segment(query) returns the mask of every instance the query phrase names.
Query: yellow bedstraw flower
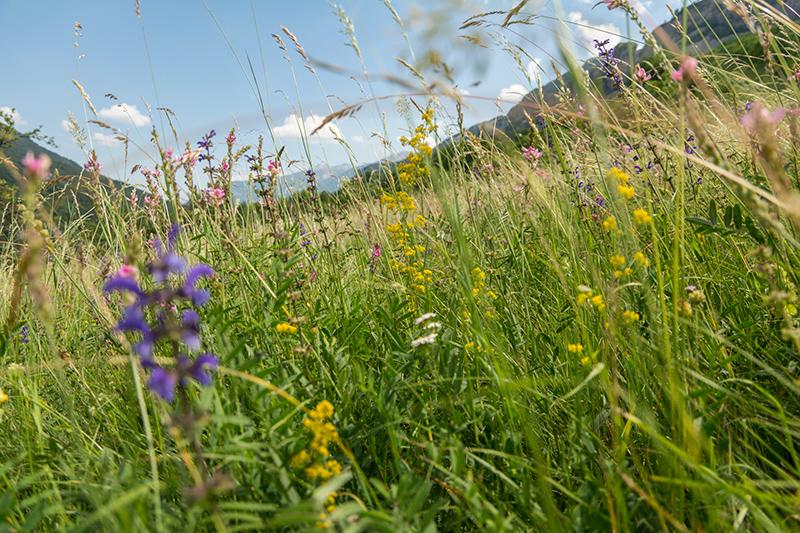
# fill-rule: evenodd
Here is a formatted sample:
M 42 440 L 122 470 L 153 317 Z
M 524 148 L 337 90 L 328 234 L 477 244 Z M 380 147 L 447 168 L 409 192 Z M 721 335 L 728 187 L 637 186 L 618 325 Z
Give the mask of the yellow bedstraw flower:
M 604 304 L 603 296 L 598 294 L 599 295 L 592 296 L 590 300 L 592 305 L 596 307 L 597 309 L 602 311 L 605 307 L 605 302 Z
M 614 231 L 617 227 L 617 223 L 616 219 L 613 215 L 610 215 L 602 222 L 602 226 L 605 231 Z
M 652 216 L 645 210 L 641 208 L 638 208 L 633 211 L 634 222 L 641 225 L 648 224 L 652 222 Z
M 296 334 L 298 330 L 297 327 L 287 322 L 281 322 L 275 326 L 276 332 L 280 334 Z
M 583 351 L 583 347 L 581 343 L 571 343 L 567 345 L 567 348 L 570 353 L 582 353 Z
M 626 264 L 626 260 L 625 256 L 619 255 L 612 255 L 609 260 L 611 264 L 614 268 L 619 268 Z
M 639 251 L 634 254 L 633 258 L 636 263 L 643 267 L 647 267 L 651 264 L 650 263 L 649 259 L 640 251 Z
M 631 199 L 635 195 L 635 191 L 633 187 L 629 185 L 620 184 L 617 188 L 619 194 L 626 199 Z
M 622 314 L 623 321 L 627 324 L 631 324 L 640 320 L 640 316 L 637 312 L 629 310 L 625 310 Z
M 621 169 L 617 167 L 612 167 L 609 172 L 609 177 L 619 182 L 620 184 L 627 185 L 628 181 L 629 181 L 630 177 L 626 172 Z

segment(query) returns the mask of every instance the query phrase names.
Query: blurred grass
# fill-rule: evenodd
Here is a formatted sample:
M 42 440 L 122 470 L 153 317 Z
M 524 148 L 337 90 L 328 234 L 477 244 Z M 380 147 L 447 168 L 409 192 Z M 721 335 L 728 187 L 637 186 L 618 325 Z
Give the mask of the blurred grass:
M 335 490 L 338 508 L 327 516 L 335 528 L 370 531 L 505 531 L 796 530 L 800 465 L 794 442 L 798 433 L 797 292 L 795 117 L 780 124 L 777 148 L 793 188 L 783 191 L 763 167 L 762 145 L 744 134 L 737 122 L 746 101 L 794 107 L 798 92 L 791 77 L 797 38 L 775 41 L 768 61 L 756 36 L 738 38 L 700 58 L 702 84 L 684 93 L 665 69 L 645 88 L 632 83 L 609 99 L 587 84 L 555 106 L 542 107 L 545 128 L 529 138 L 546 155 L 535 165 L 521 157 L 518 145 L 467 136 L 425 161 L 431 175 L 412 188 L 388 177 L 384 183 L 355 183 L 323 202 L 309 192 L 280 203 L 276 222 L 261 207 L 164 205 L 163 210 L 120 209 L 120 198 L 104 197 L 106 218 L 96 230 L 78 220 L 51 237 L 44 279 L 56 311 L 51 336 L 26 300 L 22 318 L 32 332 L 26 345 L 14 330 L 6 340 L 0 382 L 10 399 L 0 406 L 0 514 L 2 531 L 64 530 L 167 531 L 222 529 L 232 530 L 305 529 L 318 522 L 328 495 Z M 206 413 L 201 443 L 211 466 L 230 475 L 236 487 L 213 503 L 191 506 L 184 491 L 194 483 L 167 428 L 168 406 L 145 394 L 146 431 L 126 347 L 111 332 L 118 306 L 100 295 L 101 284 L 137 243 L 165 230 L 168 219 L 184 226 L 179 251 L 215 267 L 211 301 L 204 311 L 204 338 L 223 366 L 208 389 L 192 389 L 191 395 Z M 331 450 L 346 468 L 342 476 L 318 487 L 288 463 L 309 441 L 301 409 L 282 392 L 310 407 L 327 398 L 345 449 Z M 411 214 L 428 218 L 411 236 L 432 276 L 424 291 L 390 263 L 407 255 L 385 228 Z M 0 298 L 9 301 L 16 260 L 14 242 L 4 248 L 0 262 Z M 409 215 L 390 211 L 378 199 L 399 189 L 413 195 L 415 207 Z M 636 195 L 627 201 L 607 173 L 613 165 L 626 171 Z M 298 326 L 298 334 L 278 334 L 275 325 L 288 320 Z M 639 207 L 652 215 L 652 222 L 638 225 L 632 212 Z M 579 296 L 588 287 L 603 305 L 581 303 Z M 432 98 L 439 123 L 454 121 Z M 438 329 L 414 320 L 432 311 Z M 774 27 L 774 35 L 792 35 L 793 26 Z M 435 329 L 435 342 L 413 345 Z M 617 230 L 605 231 L 607 217 L 615 216 Z M 635 165 L 654 165 L 639 175 Z M 159 524 L 153 499 L 162 507 Z M 638 251 L 649 264 L 633 260 Z

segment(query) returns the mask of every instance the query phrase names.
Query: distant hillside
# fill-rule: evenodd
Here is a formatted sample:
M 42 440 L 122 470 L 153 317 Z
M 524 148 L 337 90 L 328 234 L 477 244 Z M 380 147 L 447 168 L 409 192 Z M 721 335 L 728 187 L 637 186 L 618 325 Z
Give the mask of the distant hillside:
M 726 7 L 726 2 L 718 0 L 701 0 L 686 7 L 687 26 L 686 31 L 689 41 L 694 45 L 687 51 L 694 55 L 700 55 L 707 52 L 739 35 L 749 33 L 753 30 L 743 18 Z M 530 129 L 526 111 L 533 117 L 534 104 L 538 103 L 538 95 L 533 91 L 528 94 L 506 114 L 472 126 L 469 130 L 474 134 L 482 132 L 489 135 L 496 135 L 499 131 L 512 137 L 525 133 Z M 680 43 L 682 35 L 679 22 L 684 19 L 684 10 L 678 10 L 673 18 L 656 28 L 653 33 L 659 44 L 668 49 L 668 43 Z M 613 55 L 621 61 L 620 65 L 625 66 L 633 54 L 634 64 L 646 61 L 653 53 L 652 47 L 646 46 L 639 49 L 631 49 L 635 44 L 628 42 L 621 42 L 615 47 Z M 583 67 L 606 94 L 612 94 L 615 90 L 612 83 L 605 79 L 598 57 L 593 57 L 584 63 Z M 765 3 L 792 19 L 797 19 L 800 11 L 800 0 L 764 0 Z M 555 105 L 561 84 L 558 80 L 554 80 L 543 86 L 544 101 Z M 567 85 L 571 86 L 570 75 L 563 76 Z
M 44 194 L 49 208 L 57 220 L 69 220 L 89 212 L 94 208 L 91 199 L 81 179 L 83 169 L 81 165 L 41 145 L 26 137 L 21 137 L 4 148 L 5 155 L 18 165 L 28 152 L 47 154 L 52 159 L 51 174 L 52 185 L 45 188 Z M 16 190 L 18 185 L 8 169 L 0 164 L 0 181 L 7 188 Z M 133 188 L 115 180 L 102 176 L 102 181 L 107 187 L 133 189 Z

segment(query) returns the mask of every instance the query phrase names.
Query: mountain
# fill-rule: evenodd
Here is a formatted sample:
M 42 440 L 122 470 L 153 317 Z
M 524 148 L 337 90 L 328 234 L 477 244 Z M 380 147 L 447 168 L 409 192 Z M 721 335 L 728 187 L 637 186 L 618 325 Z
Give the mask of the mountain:
M 685 15 L 687 20 L 686 31 L 689 42 L 693 43 L 686 51 L 692 55 L 700 55 L 710 51 L 738 35 L 752 33 L 757 30 L 755 19 L 745 11 L 744 4 L 725 0 L 701 0 L 688 6 L 685 14 L 683 9 L 676 11 L 673 18 L 658 27 L 652 32 L 658 44 L 668 50 L 674 43 L 680 45 L 682 34 L 680 27 Z M 475 134 L 496 135 L 500 132 L 512 137 L 525 133 L 530 129 L 528 116 L 535 118 L 535 109 L 539 99 L 535 91 L 531 91 L 505 114 L 477 124 L 468 129 Z M 620 59 L 620 68 L 628 68 L 631 56 L 634 64 L 641 63 L 652 57 L 654 49 L 648 45 L 636 50 L 634 42 L 621 42 L 614 49 L 614 57 Z M 606 79 L 599 58 L 594 57 L 583 63 L 583 68 L 606 95 L 612 94 L 617 90 L 611 81 Z M 772 9 L 792 19 L 800 19 L 800 0 L 764 0 Z M 542 91 L 546 103 L 556 105 L 561 83 L 557 78 L 543 86 Z M 568 73 L 561 76 L 569 89 L 575 88 Z M 731 6 L 741 12 L 731 11 L 727 6 Z
M 81 181 L 86 178 L 82 166 L 75 162 L 49 149 L 26 137 L 19 137 L 3 147 L 3 151 L 8 158 L 18 166 L 28 152 L 38 154 L 45 153 L 51 158 L 51 176 L 43 191 L 47 208 L 53 213 L 56 219 L 60 221 L 69 220 L 89 212 L 93 209 L 93 203 L 86 184 Z M 18 187 L 16 180 L 9 170 L 4 166 L 0 164 L 0 186 L 7 194 L 0 195 L 0 205 L 12 201 L 13 193 Z M 137 190 L 132 187 L 106 177 L 101 177 L 101 183 L 108 188 Z

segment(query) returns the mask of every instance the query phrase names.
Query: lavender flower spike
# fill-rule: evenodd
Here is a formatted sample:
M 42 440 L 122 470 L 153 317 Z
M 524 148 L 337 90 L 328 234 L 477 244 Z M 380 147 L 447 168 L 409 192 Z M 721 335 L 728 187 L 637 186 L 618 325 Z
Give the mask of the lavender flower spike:
M 106 282 L 104 289 L 106 293 L 123 292 L 133 295 L 133 302 L 124 309 L 115 329 L 121 332 L 135 332 L 141 337 L 132 350 L 140 357 L 141 365 L 149 371 L 148 388 L 163 399 L 169 402 L 174 400 L 178 391 L 185 390 L 191 379 L 204 386 L 210 385 L 212 380 L 210 372 L 217 367 L 217 359 L 213 354 L 204 353 L 193 359 L 187 354 L 200 351 L 203 344 L 201 336 L 201 317 L 192 307 L 202 306 L 211 298 L 208 290 L 196 288 L 201 279 L 212 276 L 214 272 L 208 265 L 198 264 L 188 267 L 185 259 L 177 254 L 175 250 L 179 229 L 177 225 L 170 230 L 165 247 L 159 240 L 154 242 L 157 258 L 146 267 L 155 285 L 151 290 L 145 290 L 131 272 L 137 272 L 132 267 L 123 268 Z M 173 359 L 172 364 L 163 365 L 153 357 L 160 344 L 166 346 Z

